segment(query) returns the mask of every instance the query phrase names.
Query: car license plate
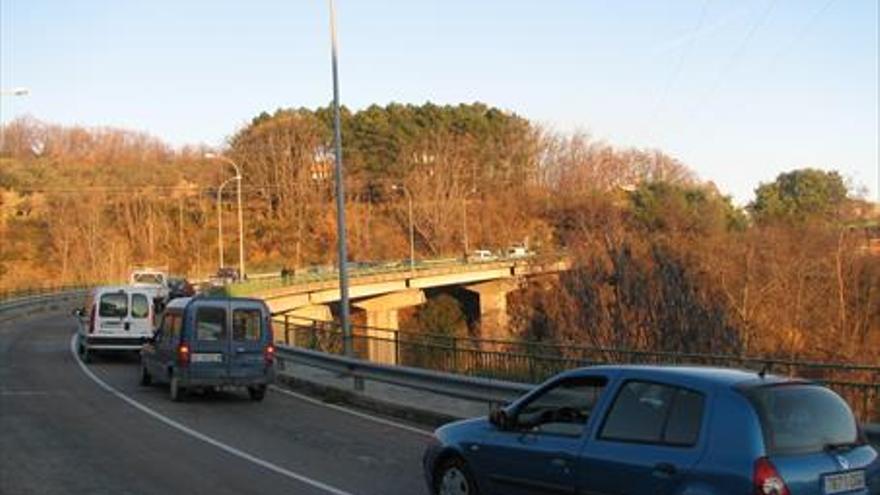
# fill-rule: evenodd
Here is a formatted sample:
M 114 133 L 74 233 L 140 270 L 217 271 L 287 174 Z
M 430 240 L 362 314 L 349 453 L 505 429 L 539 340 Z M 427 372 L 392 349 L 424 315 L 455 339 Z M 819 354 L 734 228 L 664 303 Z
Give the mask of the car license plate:
M 194 353 L 191 357 L 191 362 L 212 363 L 217 363 L 222 362 L 222 354 L 216 353 Z
M 824 480 L 824 493 L 828 495 L 846 492 L 865 488 L 866 484 L 865 479 L 865 472 L 861 470 L 860 470 L 825 476 Z

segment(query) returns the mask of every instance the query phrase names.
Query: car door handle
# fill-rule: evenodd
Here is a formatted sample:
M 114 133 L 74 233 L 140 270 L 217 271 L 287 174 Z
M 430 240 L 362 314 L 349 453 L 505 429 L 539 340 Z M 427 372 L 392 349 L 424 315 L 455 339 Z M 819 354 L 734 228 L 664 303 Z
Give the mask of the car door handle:
M 554 458 L 549 462 L 555 467 L 559 467 L 564 468 L 568 466 L 568 460 L 567 460 L 563 458 Z
M 676 466 L 670 463 L 659 463 L 654 465 L 652 473 L 655 477 L 664 478 L 668 478 L 677 475 L 677 470 Z

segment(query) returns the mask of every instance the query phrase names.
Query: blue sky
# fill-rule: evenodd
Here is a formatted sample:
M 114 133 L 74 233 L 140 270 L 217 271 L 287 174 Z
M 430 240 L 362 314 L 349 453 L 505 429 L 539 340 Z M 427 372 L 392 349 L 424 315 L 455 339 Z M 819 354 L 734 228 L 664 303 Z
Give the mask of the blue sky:
M 754 187 L 785 170 L 805 166 L 837 169 L 878 198 L 878 0 L 409 0 L 338 0 L 342 102 L 352 108 L 394 101 L 451 103 L 481 101 L 512 111 L 559 131 L 580 130 L 618 145 L 660 148 L 674 155 L 742 203 L 751 198 Z M 259 112 L 280 107 L 325 105 L 331 99 L 327 2 L 320 0 L 282 1 L 174 0 L 0 0 L 0 87 L 28 86 L 31 96 L 0 98 L 0 120 L 27 114 L 46 121 L 93 126 L 111 125 L 147 131 L 176 145 L 201 142 L 217 146 Z

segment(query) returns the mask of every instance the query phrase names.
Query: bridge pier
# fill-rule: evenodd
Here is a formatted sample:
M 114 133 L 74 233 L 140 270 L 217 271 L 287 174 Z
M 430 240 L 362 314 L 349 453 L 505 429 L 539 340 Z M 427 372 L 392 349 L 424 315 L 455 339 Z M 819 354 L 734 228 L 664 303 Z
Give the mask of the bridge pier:
M 509 316 L 507 310 L 507 295 L 518 288 L 516 282 L 512 279 L 502 279 L 465 286 L 465 289 L 478 295 L 480 312 L 480 337 L 486 339 L 496 339 L 503 340 L 511 338 L 509 327 Z
M 405 291 L 393 293 L 354 302 L 353 306 L 365 311 L 366 317 L 367 354 L 370 361 L 394 365 L 398 363 L 398 338 L 397 331 L 399 327 L 398 313 L 400 309 L 419 305 L 426 302 L 424 291 L 416 289 L 410 289 Z

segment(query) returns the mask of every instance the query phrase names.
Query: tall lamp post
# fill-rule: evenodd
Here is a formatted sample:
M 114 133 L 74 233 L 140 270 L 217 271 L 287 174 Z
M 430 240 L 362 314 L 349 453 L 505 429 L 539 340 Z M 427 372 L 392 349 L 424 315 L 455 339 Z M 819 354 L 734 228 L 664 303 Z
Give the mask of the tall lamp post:
M 465 258 L 466 260 L 470 252 L 469 243 L 469 239 L 467 221 L 467 200 L 472 194 L 476 193 L 476 189 L 472 188 L 469 192 L 464 195 L 462 199 L 462 220 L 463 240 L 464 246 Z
M 343 334 L 344 350 L 346 356 L 353 356 L 353 349 L 350 316 L 347 256 L 347 245 L 346 232 L 343 164 L 342 159 L 340 105 L 338 71 L 338 50 L 335 0 L 328 0 L 330 15 L 331 55 L 333 90 L 334 128 L 334 145 L 335 167 L 337 222 L 337 235 L 339 274 L 340 298 L 340 314 Z
M 392 190 L 402 190 L 406 196 L 408 201 L 409 236 L 410 250 L 410 270 L 414 272 L 414 261 L 415 257 L 414 244 L 414 231 L 413 208 L 413 198 L 407 187 L 401 184 L 396 184 L 392 186 Z
M 245 267 L 244 240 L 243 217 L 241 189 L 242 175 L 239 166 L 232 160 L 225 156 L 214 153 L 206 153 L 205 157 L 211 159 L 216 159 L 224 162 L 232 166 L 236 172 L 237 175 L 228 180 L 237 180 L 237 203 L 239 231 L 239 278 L 243 280 L 246 276 Z M 221 264 L 222 262 L 222 240 L 220 241 L 221 249 Z M 218 206 L 219 204 L 219 190 L 218 192 Z
M 223 182 L 218 189 L 216 198 L 218 219 L 218 247 L 219 267 L 224 269 L 223 237 L 222 230 L 222 217 L 221 200 L 223 188 L 231 181 L 235 180 L 235 176 Z

